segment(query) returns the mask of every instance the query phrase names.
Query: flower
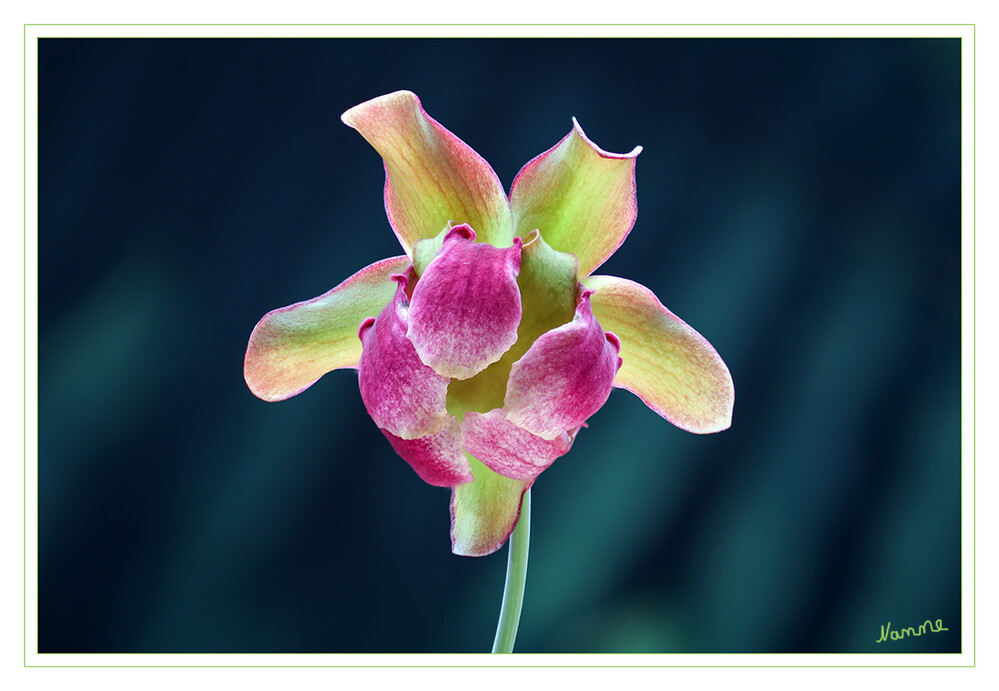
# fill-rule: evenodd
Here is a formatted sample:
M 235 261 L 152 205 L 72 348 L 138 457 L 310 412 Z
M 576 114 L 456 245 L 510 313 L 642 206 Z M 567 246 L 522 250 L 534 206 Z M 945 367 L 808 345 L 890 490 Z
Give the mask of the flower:
M 363 405 L 395 450 L 428 484 L 451 487 L 451 547 L 456 554 L 477 556 L 492 553 L 504 543 L 517 523 L 523 494 L 546 467 L 569 450 L 584 422 L 604 404 L 614 386 L 632 391 L 660 416 L 695 434 L 720 431 L 729 427 L 735 392 L 729 371 L 711 344 L 663 306 L 649 289 L 626 279 L 592 274 L 628 236 L 637 216 L 634 168 L 640 147 L 627 154 L 608 154 L 588 139 L 574 118 L 572 131 L 555 146 L 527 163 L 514 179 L 508 199 L 495 172 L 484 159 L 425 112 L 415 94 L 402 90 L 363 103 L 343 113 L 342 120 L 361 134 L 383 158 L 386 174 L 384 197 L 388 219 L 406 254 L 374 262 L 322 296 L 267 313 L 251 333 L 244 364 L 245 379 L 254 395 L 271 402 L 295 396 L 334 368 L 356 368 Z

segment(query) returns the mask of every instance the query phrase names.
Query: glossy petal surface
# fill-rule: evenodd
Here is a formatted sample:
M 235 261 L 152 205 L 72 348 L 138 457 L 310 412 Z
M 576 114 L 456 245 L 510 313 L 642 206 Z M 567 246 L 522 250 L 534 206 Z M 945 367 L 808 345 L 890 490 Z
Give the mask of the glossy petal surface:
M 619 344 L 614 334 L 606 334 L 591 312 L 589 290 L 582 295 L 573 320 L 540 336 L 526 354 L 512 366 L 504 404 L 508 421 L 549 441 L 580 425 L 606 402 L 621 360 L 618 356 Z
M 473 241 L 476 234 L 466 225 L 454 227 L 445 237 L 442 249 L 427 267 L 413 291 L 408 335 L 423 362 L 443 376 L 464 379 L 470 378 L 500 358 L 517 339 L 517 330 L 521 317 L 521 300 L 516 278 L 520 268 L 520 239 L 512 247 L 501 249 Z
M 405 270 L 409 263 L 408 257 L 402 256 L 382 260 L 363 269 L 321 296 L 269 312 L 257 324 L 250 337 L 244 361 L 244 376 L 250 390 L 264 401 L 278 401 L 294 396 L 310 386 L 326 373 L 335 369 L 357 367 L 361 354 L 361 344 L 357 338 L 357 328 L 362 321 L 379 313 L 395 294 L 397 285 L 390 277 Z
M 584 285 L 596 291 L 592 297 L 593 311 L 605 328 L 613 330 L 620 338 L 623 363 L 614 384 L 635 393 L 653 410 L 680 428 L 695 433 L 709 433 L 724 430 L 730 426 L 734 399 L 734 387 L 728 368 L 711 344 L 696 331 L 666 309 L 649 289 L 630 280 L 606 276 L 592 276 L 583 280 Z
M 358 378 L 361 397 L 370 415 L 379 428 L 401 438 L 411 440 L 437 432 L 448 418 L 446 408 L 447 378 L 439 375 L 421 361 L 406 334 L 409 323 L 409 305 L 405 293 L 406 277 L 396 275 L 398 283 L 395 296 L 376 318 L 367 320 L 360 326 L 359 335 L 363 348 L 358 370 Z
M 506 419 L 503 409 L 496 409 L 484 414 L 472 412 L 466 413 L 461 426 L 462 443 L 465 449 L 496 473 L 512 479 L 532 481 L 556 459 L 569 451 L 573 438 L 564 432 L 552 440 L 546 440 L 520 428 Z
M 608 258 L 626 238 L 637 218 L 637 204 L 635 178 L 635 160 L 642 149 L 638 146 L 628 154 L 615 154 L 604 151 L 588 139 L 574 118 L 572 131 L 553 148 L 531 160 L 517 175 L 511 187 L 510 201 L 514 216 L 515 233 L 522 237 L 534 229 L 539 229 L 546 242 L 556 250 L 575 254 L 579 258 L 579 275 L 588 275 Z
M 457 418 L 449 415 L 439 430 L 432 434 L 412 440 L 401 438 L 382 430 L 396 452 L 401 457 L 412 467 L 422 480 L 434 486 L 450 487 L 473 480 L 470 465 L 461 447 L 461 431 Z
M 428 115 L 423 109 L 417 96 L 410 91 L 399 91 L 364 102 L 341 115 L 344 123 L 356 129 L 382 156 L 386 168 L 385 206 L 391 225 L 408 254 L 417 240 L 434 237 L 450 221 L 472 225 L 484 241 L 499 247 L 509 246 L 513 238 L 510 207 L 501 183 L 490 165 L 470 147 Z
M 475 478 L 473 482 L 456 486 L 452 491 L 451 508 L 451 537 L 453 554 L 464 556 L 483 556 L 493 553 L 503 545 L 516 525 L 519 518 L 523 495 L 532 482 L 516 480 L 498 475 L 472 456 L 467 455 Z

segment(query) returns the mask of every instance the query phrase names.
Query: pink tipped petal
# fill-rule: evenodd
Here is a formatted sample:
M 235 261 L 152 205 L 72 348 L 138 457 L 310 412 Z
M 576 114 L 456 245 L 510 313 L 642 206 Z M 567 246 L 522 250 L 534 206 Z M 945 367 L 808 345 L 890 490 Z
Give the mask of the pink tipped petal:
M 545 332 L 569 322 L 573 318 L 577 301 L 576 259 L 573 255 L 557 252 L 549 247 L 535 229 L 523 239 L 520 272 L 517 279 L 522 301 L 522 313 L 516 341 L 500 360 L 470 379 L 452 381 L 448 391 L 448 405 L 453 415 L 471 410 L 483 412 L 502 407 L 510 371 L 512 364 L 522 357 L 534 341 Z
M 622 362 L 617 353 L 621 345 L 613 334 L 606 334 L 592 314 L 590 303 L 590 291 L 583 291 L 573 321 L 541 335 L 523 357 L 512 366 L 504 404 L 508 421 L 546 440 L 556 439 L 562 433 L 578 427 L 604 404 L 609 396 L 615 375 Z
M 734 386 L 729 370 L 717 352 L 706 339 L 664 307 L 648 288 L 629 280 L 607 276 L 591 276 L 582 282 L 593 290 L 593 311 L 605 327 L 613 330 L 620 338 L 623 364 L 613 383 L 636 394 L 655 412 L 682 429 L 696 433 L 713 433 L 730 427 L 734 398 Z
M 382 430 L 396 452 L 401 457 L 409 464 L 422 480 L 434 486 L 451 487 L 472 481 L 473 477 L 469 463 L 461 447 L 461 431 L 458 419 L 449 415 L 440 430 L 435 433 L 415 439 L 404 439 Z
M 474 476 L 474 481 L 456 486 L 452 491 L 451 508 L 451 537 L 453 554 L 464 556 L 485 556 L 498 550 L 506 541 L 518 522 L 524 492 L 531 486 L 531 482 L 516 480 L 498 475 L 472 456 L 468 456 Z
M 405 294 L 406 280 L 405 276 L 397 275 L 398 286 L 394 297 L 376 319 L 369 319 L 362 323 L 358 334 L 363 345 L 359 366 L 358 378 L 361 397 L 371 417 L 381 429 L 404 439 L 413 440 L 437 432 L 445 422 L 448 416 L 445 405 L 448 379 L 439 375 L 421 362 L 406 334 L 409 321 L 409 304 Z
M 428 115 L 423 109 L 417 96 L 410 91 L 399 91 L 364 102 L 341 115 L 342 121 L 359 132 L 383 158 L 386 170 L 385 205 L 389 220 L 407 254 L 418 240 L 433 237 L 450 221 L 469 224 L 476 228 L 483 240 L 497 246 L 509 246 L 513 237 L 510 207 L 502 186 L 496 174 L 486 161 L 470 147 Z
M 396 291 L 396 284 L 389 276 L 405 270 L 409 263 L 408 257 L 402 256 L 382 260 L 363 269 L 321 296 L 269 312 L 257 324 L 250 337 L 244 361 L 244 377 L 252 393 L 266 401 L 278 401 L 294 396 L 310 386 L 326 373 L 339 368 L 357 367 L 361 354 L 361 345 L 356 337 L 358 325 L 366 318 L 378 314 L 392 298 Z
M 641 146 L 626 154 L 615 154 L 604 151 L 588 139 L 574 118 L 573 130 L 554 147 L 529 161 L 513 180 L 510 196 L 516 235 L 522 236 L 537 228 L 554 250 L 575 254 L 579 260 L 579 275 L 588 275 L 608 258 L 626 238 L 637 218 L 635 163 Z
M 452 229 L 444 239 L 443 247 L 426 269 L 413 291 L 408 335 L 423 362 L 444 377 L 467 379 L 499 360 L 517 339 L 517 330 L 521 317 L 521 299 L 516 278 L 520 268 L 521 241 L 517 239 L 512 247 L 500 249 L 475 241 L 475 232 L 465 224 Z
M 511 479 L 532 481 L 557 458 L 567 453 L 571 447 L 573 439 L 568 433 L 562 432 L 553 440 L 546 440 L 518 427 L 506 419 L 503 409 L 496 409 L 484 414 L 471 412 L 465 414 L 461 427 L 462 444 L 466 450 L 495 472 Z

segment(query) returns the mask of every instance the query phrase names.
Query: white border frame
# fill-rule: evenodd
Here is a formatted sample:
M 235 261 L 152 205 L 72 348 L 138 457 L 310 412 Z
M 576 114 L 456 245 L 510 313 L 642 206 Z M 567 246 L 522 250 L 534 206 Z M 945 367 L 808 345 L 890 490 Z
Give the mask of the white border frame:
M 24 666 L 29 667 L 186 667 L 396 667 L 535 667 L 539 666 L 568 667 L 814 667 L 950 667 L 975 665 L 975 312 L 975 26 L 971 24 L 853 24 L 831 25 L 787 24 L 622 24 L 618 25 L 570 24 L 439 24 L 417 25 L 354 24 L 305 24 L 48 25 L 24 25 L 24 113 L 25 237 L 24 260 L 25 355 L 24 608 Z M 962 44 L 962 301 L 962 653 L 958 654 L 611 654 L 593 655 L 541 654 L 502 656 L 479 654 L 39 654 L 37 650 L 37 371 L 37 139 L 37 39 L 50 37 L 256 37 L 276 37 L 676 37 L 785 37 L 790 38 L 847 37 L 912 37 L 961 38 Z

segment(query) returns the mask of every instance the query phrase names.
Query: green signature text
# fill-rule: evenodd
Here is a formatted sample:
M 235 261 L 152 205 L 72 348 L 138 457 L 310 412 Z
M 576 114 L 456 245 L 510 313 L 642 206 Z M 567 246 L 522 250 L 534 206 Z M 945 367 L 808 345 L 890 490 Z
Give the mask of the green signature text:
M 890 620 L 886 625 L 882 625 L 880 636 L 875 643 L 880 643 L 890 640 L 899 640 L 913 636 L 920 636 L 929 632 L 936 633 L 950 630 L 944 626 L 941 618 L 934 621 L 928 619 L 917 628 L 913 627 L 906 627 L 899 630 L 892 630 Z

